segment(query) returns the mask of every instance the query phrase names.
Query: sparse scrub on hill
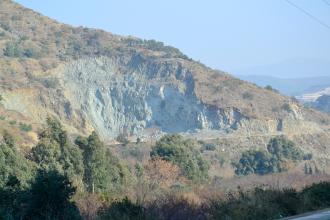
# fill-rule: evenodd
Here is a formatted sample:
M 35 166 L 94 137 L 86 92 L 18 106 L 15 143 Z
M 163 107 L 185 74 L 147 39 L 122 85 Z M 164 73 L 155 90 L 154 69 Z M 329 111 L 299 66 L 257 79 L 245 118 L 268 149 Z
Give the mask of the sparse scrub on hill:
M 40 52 L 35 46 L 31 45 L 31 42 L 26 44 L 22 41 L 25 41 L 21 39 L 18 41 L 11 41 L 7 42 L 3 51 L 4 56 L 15 58 L 24 58 L 22 57 L 31 58 L 39 58 L 41 54 Z

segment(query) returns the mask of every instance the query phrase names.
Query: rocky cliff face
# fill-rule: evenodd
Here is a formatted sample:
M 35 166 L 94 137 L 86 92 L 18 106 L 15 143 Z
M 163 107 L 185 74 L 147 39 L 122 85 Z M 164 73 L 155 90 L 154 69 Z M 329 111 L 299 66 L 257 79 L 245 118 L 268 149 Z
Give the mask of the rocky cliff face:
M 66 114 L 70 115 L 72 111 L 80 112 L 86 121 L 104 137 L 115 137 L 123 132 L 132 135 L 143 135 L 146 129 L 152 128 L 169 133 L 187 132 L 191 133 L 203 130 L 215 130 L 226 133 L 235 131 L 249 133 L 300 132 L 307 128 L 311 131 L 318 128 L 316 123 L 306 121 L 303 115 L 303 111 L 298 105 L 288 104 L 285 115 L 280 118 L 253 118 L 235 106 L 229 107 L 223 107 L 204 102 L 196 95 L 196 81 L 193 70 L 187 68 L 179 61 L 160 61 L 148 60 L 140 55 L 134 55 L 129 57 L 99 57 L 79 59 L 66 63 L 63 67 L 56 71 L 56 76 L 61 83 L 62 90 L 67 101 Z
M 142 62 L 137 61 L 129 66 L 124 66 L 127 68 L 124 72 L 120 72 L 120 66 L 114 59 L 103 57 L 74 61 L 66 65 L 61 74 L 63 81 L 63 87 L 67 89 L 68 98 L 73 108 L 80 109 L 97 130 L 104 136 L 109 135 L 113 137 L 124 131 L 130 134 L 137 134 L 142 133 L 147 128 L 155 127 L 162 131 L 171 133 L 184 132 L 193 132 L 200 129 L 213 129 L 224 130 L 234 128 L 243 117 L 239 111 L 234 108 L 223 110 L 201 102 L 196 96 L 194 91 L 195 83 L 191 73 L 187 70 L 178 71 L 179 66 L 150 66 Z

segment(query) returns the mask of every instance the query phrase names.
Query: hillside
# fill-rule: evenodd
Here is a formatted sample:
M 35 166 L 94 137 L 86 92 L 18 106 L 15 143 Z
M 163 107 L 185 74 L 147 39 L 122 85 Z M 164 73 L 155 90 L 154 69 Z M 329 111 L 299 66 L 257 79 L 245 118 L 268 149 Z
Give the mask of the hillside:
M 3 98 L 1 105 L 5 112 L 10 111 L 22 116 L 37 128 L 44 123 L 47 116 L 53 116 L 59 119 L 71 134 L 86 134 L 95 129 L 104 140 L 110 140 L 123 133 L 129 136 L 140 136 L 146 139 L 158 138 L 160 133 L 183 133 L 187 135 L 196 135 L 201 139 L 214 139 L 228 135 L 240 137 L 257 136 L 267 137 L 283 134 L 301 139 L 302 148 L 307 151 L 314 150 L 324 163 L 329 159 L 329 150 L 326 145 L 329 139 L 327 131 L 330 119 L 327 115 L 304 107 L 295 101 L 278 93 L 235 78 L 229 74 L 211 69 L 189 58 L 177 49 L 153 40 L 143 40 L 133 37 L 120 36 L 100 30 L 65 25 L 23 7 L 9 0 L 0 0 L 0 93 Z M 314 134 L 325 136 L 315 149 L 309 144 Z M 253 146 L 253 138 L 247 138 L 244 147 Z

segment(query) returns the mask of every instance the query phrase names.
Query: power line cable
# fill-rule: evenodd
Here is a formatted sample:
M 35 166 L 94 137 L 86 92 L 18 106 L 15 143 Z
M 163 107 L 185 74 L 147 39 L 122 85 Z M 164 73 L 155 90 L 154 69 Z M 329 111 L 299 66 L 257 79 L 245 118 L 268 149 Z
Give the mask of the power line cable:
M 290 1 L 291 0 L 284 0 L 292 6 L 294 7 L 312 19 L 321 25 L 325 27 L 330 30 L 330 26 L 310 13 L 304 9 Z

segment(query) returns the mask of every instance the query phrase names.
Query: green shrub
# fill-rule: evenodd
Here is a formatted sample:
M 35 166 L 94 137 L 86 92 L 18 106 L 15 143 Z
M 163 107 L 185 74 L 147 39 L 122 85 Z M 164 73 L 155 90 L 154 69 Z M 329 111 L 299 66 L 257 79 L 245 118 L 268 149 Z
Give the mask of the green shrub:
M 14 124 L 15 126 L 17 122 L 15 120 L 11 120 L 10 122 L 9 120 L 9 124 L 13 126 Z
M 5 56 L 12 57 L 20 57 L 22 54 L 21 48 L 19 46 L 17 42 L 7 42 L 5 46 L 5 48 L 3 52 Z
M 248 92 L 244 92 L 242 96 L 244 98 L 242 99 L 252 100 L 253 98 L 253 94 L 252 94 Z
M 312 185 L 307 187 L 302 190 L 301 195 L 303 202 L 303 207 L 305 211 L 317 210 L 330 207 L 330 182 L 320 182 L 322 183 L 314 184 Z
M 27 57 L 28 58 L 39 58 L 40 56 L 40 52 L 38 51 L 34 48 L 28 48 L 23 51 L 23 56 Z
M 282 109 L 288 112 L 291 112 L 292 110 L 292 109 L 290 105 L 291 104 L 285 103 L 282 105 Z
M 312 158 L 312 154 L 304 154 L 299 148 L 295 147 L 294 143 L 283 136 L 271 138 L 267 146 L 267 151 L 250 150 L 243 152 L 238 162 L 233 164 L 235 168 L 235 173 L 238 175 L 246 175 L 255 173 L 261 175 L 271 173 L 287 171 L 286 162 L 291 161 L 296 162 L 294 161 L 308 160 Z
M 42 83 L 46 88 L 50 88 L 54 89 L 58 87 L 59 83 L 59 80 L 56 78 L 47 78 L 49 79 L 44 79 L 42 82 Z
M 211 201 L 210 207 L 208 211 L 210 216 L 214 219 L 224 220 L 231 219 L 259 220 L 277 219 L 298 214 L 301 203 L 299 193 L 292 189 L 287 189 L 279 190 L 256 188 L 246 192 L 240 191 L 236 194 L 229 194 L 226 200 L 219 200 Z
M 134 203 L 131 201 L 126 197 L 122 200 L 116 201 L 114 202 L 107 208 L 101 212 L 100 219 L 104 219 L 105 220 L 109 219 L 114 220 L 141 220 L 146 219 L 146 216 L 145 216 L 143 207 Z
M 268 152 L 275 158 L 278 160 L 285 159 L 295 160 L 299 161 L 304 159 L 304 153 L 299 148 L 295 147 L 295 144 L 291 141 L 287 139 L 283 136 L 279 136 L 281 137 L 276 137 L 271 139 L 268 144 L 267 147 Z
M 160 139 L 153 148 L 150 154 L 152 158 L 158 158 L 158 157 L 171 162 L 179 166 L 184 174 L 187 178 L 196 182 L 200 182 L 204 181 L 208 179 L 208 173 L 209 165 L 206 160 L 202 157 L 201 153 L 197 149 L 197 143 L 191 140 L 185 140 L 182 136 L 178 135 L 166 135 Z
M 271 159 L 271 157 L 268 152 L 265 151 L 249 150 L 245 152 L 244 152 L 241 157 L 239 161 L 235 166 L 235 173 L 238 175 L 247 175 L 255 173 L 256 174 L 262 175 L 267 174 L 273 172 L 273 165 Z
M 129 141 L 126 135 L 122 133 L 118 135 L 116 139 L 118 142 L 124 144 L 122 145 L 126 145 L 130 142 Z
M 268 85 L 264 87 L 266 88 L 264 89 L 270 90 L 268 91 L 272 91 L 277 93 L 280 92 L 272 87 L 273 86 Z
M 26 132 L 30 132 L 32 129 L 32 125 L 23 123 L 20 123 L 19 126 L 20 130 Z
M 216 145 L 213 143 L 204 143 L 206 142 L 202 143 L 201 151 L 206 151 L 204 150 L 209 151 L 215 151 L 216 149 Z

